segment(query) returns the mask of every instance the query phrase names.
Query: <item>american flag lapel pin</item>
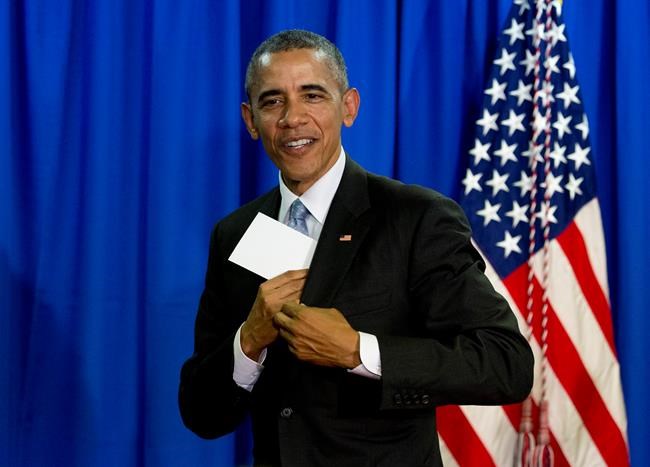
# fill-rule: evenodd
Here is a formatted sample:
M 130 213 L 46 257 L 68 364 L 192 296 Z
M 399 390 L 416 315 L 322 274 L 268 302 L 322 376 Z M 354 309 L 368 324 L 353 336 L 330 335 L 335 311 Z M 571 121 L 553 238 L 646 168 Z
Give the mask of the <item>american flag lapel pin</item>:
M 350 242 L 352 239 L 352 235 L 350 234 L 344 234 L 339 237 L 339 241 L 344 242 Z

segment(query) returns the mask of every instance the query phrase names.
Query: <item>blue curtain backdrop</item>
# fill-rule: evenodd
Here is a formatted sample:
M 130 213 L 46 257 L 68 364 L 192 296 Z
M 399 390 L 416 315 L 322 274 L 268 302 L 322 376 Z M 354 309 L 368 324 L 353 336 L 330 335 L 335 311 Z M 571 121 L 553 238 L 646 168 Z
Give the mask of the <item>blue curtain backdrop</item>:
M 510 5 L 510 0 L 207 1 L 165 1 L 1 0 L 0 19 L 0 465 L 113 466 L 226 466 L 248 462 L 249 441 L 245 432 L 210 442 L 199 440 L 182 426 L 175 403 L 179 368 L 192 349 L 192 327 L 207 258 L 208 237 L 214 221 L 275 184 L 277 175 L 259 147 L 246 136 L 239 114 L 245 63 L 259 41 L 280 29 L 298 27 L 321 32 L 339 44 L 348 62 L 351 81 L 362 95 L 361 115 L 353 128 L 344 132 L 344 147 L 369 170 L 428 186 L 456 198 L 496 40 Z M 650 262 L 647 246 L 650 236 L 648 133 L 650 126 L 650 7 L 647 0 L 564 0 L 564 15 L 590 124 L 606 236 L 615 327 L 626 398 L 633 466 L 650 465 L 648 389 L 650 370 L 647 348 Z

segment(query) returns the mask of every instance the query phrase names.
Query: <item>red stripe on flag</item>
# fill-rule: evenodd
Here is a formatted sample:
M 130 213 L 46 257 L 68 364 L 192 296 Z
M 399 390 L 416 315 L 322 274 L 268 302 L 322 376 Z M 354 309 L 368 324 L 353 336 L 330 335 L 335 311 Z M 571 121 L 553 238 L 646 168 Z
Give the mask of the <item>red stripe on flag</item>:
M 436 414 L 438 431 L 454 458 L 460 466 L 496 466 L 490 454 L 459 407 L 454 405 L 450 405 L 436 408 Z
M 612 322 L 611 317 L 611 312 L 608 301 L 597 279 L 590 263 L 585 243 L 581 233 L 573 221 L 568 226 L 557 239 L 565 255 L 570 263 L 582 292 L 588 303 L 614 355 L 616 355 L 616 351 L 614 343 Z
M 549 362 L 580 415 L 596 446 L 607 464 L 621 466 L 629 464 L 627 448 L 622 434 L 615 422 L 586 369 L 573 343 L 558 319 L 553 308 L 549 303 L 548 314 L 548 348 L 547 357 Z M 527 267 L 525 263 L 503 281 L 510 294 L 521 311 L 526 309 Z M 537 305 L 541 305 L 541 285 L 535 280 L 534 287 L 534 300 Z M 539 318 L 533 324 L 535 338 L 540 342 L 540 331 Z M 540 318 L 541 313 L 535 312 L 536 317 Z

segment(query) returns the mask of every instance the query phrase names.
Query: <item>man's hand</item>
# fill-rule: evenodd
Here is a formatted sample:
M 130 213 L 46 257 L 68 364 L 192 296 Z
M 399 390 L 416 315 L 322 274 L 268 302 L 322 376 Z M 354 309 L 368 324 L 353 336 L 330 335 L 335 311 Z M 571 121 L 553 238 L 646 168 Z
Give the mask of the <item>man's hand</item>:
M 255 301 L 249 314 L 241 329 L 240 337 L 242 350 L 252 360 L 258 361 L 262 350 L 272 343 L 278 337 L 278 331 L 273 323 L 273 316 L 279 312 L 282 306 L 287 303 L 293 303 L 297 304 L 302 293 L 308 270 L 304 269 L 286 272 L 266 281 L 260 285 Z
M 343 315 L 336 309 L 310 307 L 295 303 L 286 303 L 279 313 L 275 314 L 273 319 L 279 331 L 281 337 L 287 341 L 290 350 L 298 359 L 318 365 L 333 367 L 354 368 L 360 364 L 359 345 L 359 334 L 349 324 Z

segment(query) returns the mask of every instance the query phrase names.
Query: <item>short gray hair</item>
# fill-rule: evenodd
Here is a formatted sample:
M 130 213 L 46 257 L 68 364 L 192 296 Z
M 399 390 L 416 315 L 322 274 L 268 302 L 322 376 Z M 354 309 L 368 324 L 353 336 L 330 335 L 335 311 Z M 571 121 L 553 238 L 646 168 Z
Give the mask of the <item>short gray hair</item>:
M 293 29 L 281 31 L 270 37 L 260 44 L 252 55 L 247 67 L 245 81 L 245 91 L 250 101 L 252 88 L 258 83 L 262 57 L 267 54 L 300 49 L 314 50 L 324 55 L 326 62 L 339 86 L 341 92 L 345 92 L 348 88 L 347 68 L 343 56 L 337 47 L 326 38 L 310 31 Z

